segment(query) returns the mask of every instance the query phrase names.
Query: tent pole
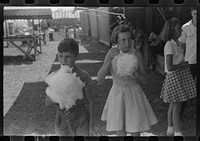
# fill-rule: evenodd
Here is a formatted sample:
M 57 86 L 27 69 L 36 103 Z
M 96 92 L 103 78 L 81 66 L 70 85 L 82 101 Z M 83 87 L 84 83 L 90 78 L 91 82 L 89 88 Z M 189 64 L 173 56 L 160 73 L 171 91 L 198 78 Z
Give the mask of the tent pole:
M 33 37 L 34 35 L 34 19 L 32 19 L 32 23 L 33 31 Z

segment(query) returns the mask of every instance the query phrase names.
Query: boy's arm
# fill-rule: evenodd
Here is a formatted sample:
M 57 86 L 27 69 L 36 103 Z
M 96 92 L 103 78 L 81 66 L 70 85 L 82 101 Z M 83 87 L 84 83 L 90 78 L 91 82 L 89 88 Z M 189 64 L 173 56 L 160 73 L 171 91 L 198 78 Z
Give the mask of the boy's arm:
M 50 106 L 56 104 L 53 102 L 52 101 L 46 94 L 45 104 L 46 106 Z
M 88 101 L 88 109 L 90 118 L 89 119 L 89 127 L 90 135 L 95 135 L 94 128 L 93 127 L 93 123 L 94 115 L 93 117 L 94 113 L 93 99 L 92 96 L 92 87 L 94 87 L 94 83 L 92 83 L 88 85 L 85 87 L 85 94 Z

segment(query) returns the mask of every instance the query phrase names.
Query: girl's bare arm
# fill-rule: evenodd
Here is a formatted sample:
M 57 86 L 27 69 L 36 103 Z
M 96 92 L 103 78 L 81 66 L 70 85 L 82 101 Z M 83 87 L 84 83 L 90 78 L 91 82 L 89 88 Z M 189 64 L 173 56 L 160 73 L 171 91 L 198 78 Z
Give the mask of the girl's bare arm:
M 97 78 L 98 83 L 102 83 L 105 79 L 105 75 L 106 76 L 110 68 L 110 65 L 113 58 L 115 56 L 119 53 L 119 49 L 117 48 L 111 48 L 108 52 L 104 60 L 104 62 L 102 66 L 98 72 L 97 77 Z
M 167 55 L 166 56 L 166 62 L 168 71 L 173 71 L 180 68 L 185 66 L 189 66 L 188 62 L 186 61 L 180 63 L 176 65 L 173 65 L 173 55 L 171 54 Z

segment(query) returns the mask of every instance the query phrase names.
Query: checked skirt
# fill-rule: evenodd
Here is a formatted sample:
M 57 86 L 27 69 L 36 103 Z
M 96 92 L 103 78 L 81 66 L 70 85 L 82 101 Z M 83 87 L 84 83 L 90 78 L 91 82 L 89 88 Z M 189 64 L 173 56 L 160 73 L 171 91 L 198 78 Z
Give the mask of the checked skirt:
M 190 71 L 189 67 L 183 67 L 181 68 L 176 70 L 171 73 L 169 73 L 167 74 L 165 79 L 163 85 L 160 98 L 166 103 L 174 103 L 179 102 L 186 101 L 192 98 L 196 97 L 196 88 L 195 83 Z

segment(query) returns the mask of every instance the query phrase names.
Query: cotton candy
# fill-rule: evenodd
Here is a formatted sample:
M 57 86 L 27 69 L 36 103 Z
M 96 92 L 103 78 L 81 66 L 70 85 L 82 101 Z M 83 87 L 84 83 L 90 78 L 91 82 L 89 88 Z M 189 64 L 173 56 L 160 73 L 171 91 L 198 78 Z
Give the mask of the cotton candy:
M 61 65 L 61 67 L 58 71 L 47 76 L 46 81 L 46 82 L 48 85 L 47 89 L 46 90 L 46 94 L 50 97 L 52 101 L 59 104 L 60 108 L 61 109 L 65 108 L 68 109 L 75 105 L 77 99 L 82 99 L 83 97 L 82 90 L 85 85 L 80 79 L 80 78 L 76 76 L 76 73 L 72 73 L 72 68 L 68 68 L 70 67 L 66 65 Z

